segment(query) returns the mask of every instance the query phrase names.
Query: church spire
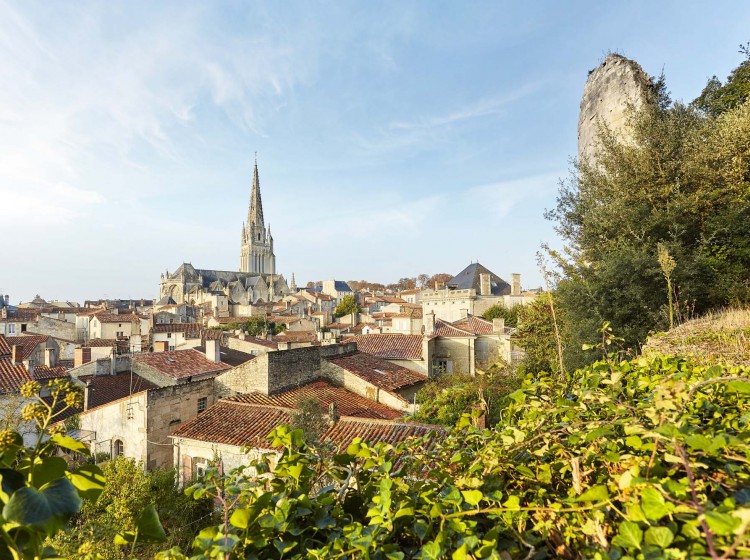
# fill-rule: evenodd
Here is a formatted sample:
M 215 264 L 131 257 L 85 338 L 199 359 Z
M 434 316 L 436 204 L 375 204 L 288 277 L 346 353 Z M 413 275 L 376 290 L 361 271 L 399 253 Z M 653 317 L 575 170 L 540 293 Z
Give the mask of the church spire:
M 257 152 L 256 155 L 253 174 L 253 182 L 247 222 L 248 228 L 254 225 L 264 228 L 264 222 L 258 172 L 257 159 Z

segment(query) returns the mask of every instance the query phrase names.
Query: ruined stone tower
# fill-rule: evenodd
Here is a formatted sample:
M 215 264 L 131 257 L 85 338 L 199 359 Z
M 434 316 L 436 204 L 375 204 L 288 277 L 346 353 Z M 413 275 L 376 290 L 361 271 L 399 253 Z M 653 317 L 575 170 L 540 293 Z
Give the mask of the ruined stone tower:
M 609 54 L 597 68 L 590 72 L 584 90 L 580 106 L 578 130 L 578 158 L 581 162 L 585 157 L 593 164 L 599 126 L 600 122 L 617 132 L 624 132 L 627 138 L 626 126 L 629 103 L 637 109 L 646 103 L 653 88 L 652 79 L 646 74 L 638 63 L 618 54 Z

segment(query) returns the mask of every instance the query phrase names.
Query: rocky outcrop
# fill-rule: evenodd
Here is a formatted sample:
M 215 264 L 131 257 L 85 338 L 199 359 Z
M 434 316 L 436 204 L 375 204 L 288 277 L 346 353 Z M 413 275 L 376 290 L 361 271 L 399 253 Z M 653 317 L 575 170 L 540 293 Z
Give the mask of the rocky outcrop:
M 585 157 L 590 162 L 595 162 L 595 155 L 599 126 L 603 124 L 615 131 L 627 134 L 626 128 L 628 107 L 632 104 L 636 109 L 646 103 L 653 88 L 653 81 L 642 69 L 638 63 L 618 54 L 609 54 L 597 68 L 590 72 L 584 90 L 580 108 L 578 130 L 578 158 L 581 162 Z

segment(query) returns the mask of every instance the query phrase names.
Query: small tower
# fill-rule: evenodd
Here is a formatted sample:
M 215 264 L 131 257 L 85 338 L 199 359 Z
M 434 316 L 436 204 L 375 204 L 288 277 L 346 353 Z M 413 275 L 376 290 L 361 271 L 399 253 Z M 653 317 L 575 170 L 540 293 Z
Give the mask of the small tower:
M 296 293 L 297 291 L 297 287 L 296 285 L 294 273 L 292 273 L 291 279 L 290 290 L 292 293 Z

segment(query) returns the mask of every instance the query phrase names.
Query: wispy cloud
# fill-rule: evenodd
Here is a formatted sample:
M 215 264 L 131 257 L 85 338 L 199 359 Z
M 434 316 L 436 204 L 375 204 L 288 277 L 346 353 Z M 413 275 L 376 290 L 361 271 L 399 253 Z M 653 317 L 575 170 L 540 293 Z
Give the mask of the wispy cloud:
M 565 175 L 565 170 L 534 175 L 521 178 L 481 185 L 470 188 L 464 193 L 464 199 L 473 203 L 476 209 L 494 219 L 500 219 L 506 217 L 518 206 L 528 201 L 534 201 L 535 205 L 540 200 L 547 199 L 556 189 L 560 178 Z

